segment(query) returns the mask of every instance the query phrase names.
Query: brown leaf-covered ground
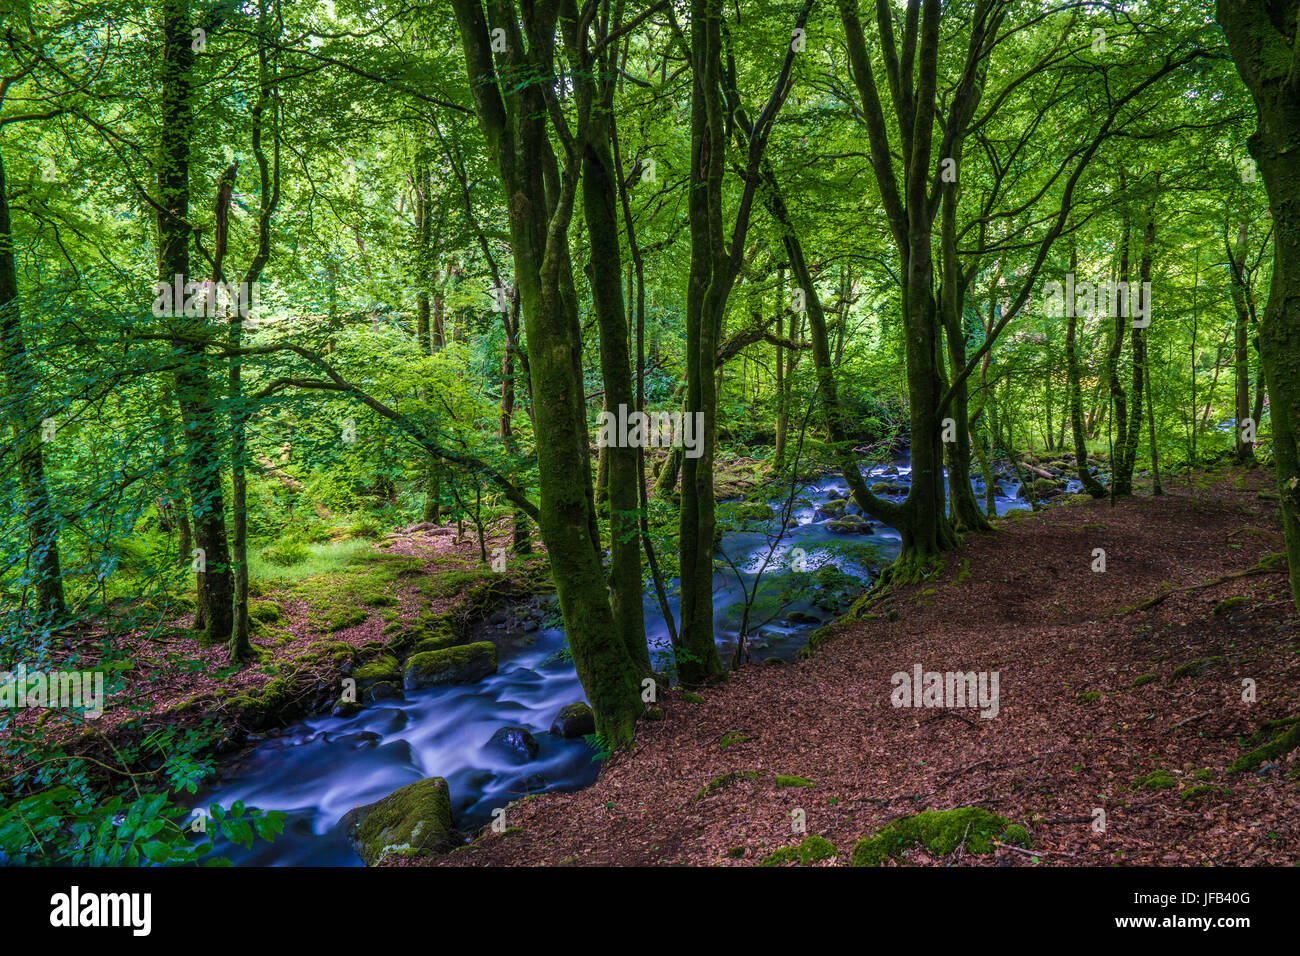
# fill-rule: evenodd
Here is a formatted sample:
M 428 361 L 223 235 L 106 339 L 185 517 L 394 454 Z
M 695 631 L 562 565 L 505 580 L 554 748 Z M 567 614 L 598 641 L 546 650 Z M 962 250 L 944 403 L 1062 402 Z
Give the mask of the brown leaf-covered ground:
M 1282 574 L 1264 572 L 1173 595 L 1145 610 L 1126 611 L 1151 597 L 1247 569 L 1282 546 L 1269 475 L 1259 471 L 1166 482 L 1166 496 L 1073 504 L 999 521 L 997 533 L 973 536 L 933 581 L 902 591 L 873 618 L 847 624 L 808 661 L 744 668 L 723 685 L 702 690 L 698 704 L 674 689 L 662 697 L 663 721 L 642 721 L 634 749 L 610 759 L 595 786 L 578 793 L 535 796 L 507 808 L 505 834 L 485 832 L 471 846 L 429 862 L 436 865 L 625 864 L 749 865 L 804 836 L 792 832 L 792 812 L 803 809 L 807 832 L 830 839 L 844 864 L 855 841 L 900 815 L 976 804 L 1030 827 L 1034 849 L 935 859 L 914 851 L 906 862 L 988 865 L 1293 864 L 1300 860 L 1300 780 L 1288 779 L 1298 755 L 1241 775 L 1225 771 L 1243 751 L 1238 741 L 1264 721 L 1300 714 L 1300 634 Z M 892 707 L 891 675 L 920 663 L 926 671 L 998 671 L 1001 711 L 991 720 L 974 711 Z M 1156 770 L 1169 777 L 1163 790 L 1136 786 Z M 812 786 L 777 786 L 777 775 L 803 776 Z M 1257 703 L 1243 702 L 1243 678 L 1256 681 Z M 1093 832 L 1094 807 L 1108 815 L 1105 833 Z M 1096 547 L 1106 550 L 1106 572 L 1091 570 Z M 706 783 L 735 775 L 704 795 Z

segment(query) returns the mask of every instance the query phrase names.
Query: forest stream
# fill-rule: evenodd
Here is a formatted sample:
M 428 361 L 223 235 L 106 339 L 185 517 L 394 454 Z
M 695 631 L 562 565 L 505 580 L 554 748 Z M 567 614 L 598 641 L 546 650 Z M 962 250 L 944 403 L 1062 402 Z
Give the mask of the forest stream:
M 546 607 L 548 594 L 499 623 L 488 622 L 480 639 L 497 644 L 499 671 L 476 683 L 407 692 L 403 700 L 382 700 L 346 718 L 322 715 L 285 727 L 219 764 L 216 782 L 196 794 L 194 806 L 235 803 L 288 813 L 284 833 L 271 843 L 257 842 L 249 849 L 218 840 L 215 852 L 237 865 L 361 866 L 339 821 L 349 809 L 378 800 L 400 787 L 433 775 L 448 780 L 455 825 L 469 833 L 491 821 L 493 810 L 530 793 L 579 790 L 595 781 L 600 768 L 594 752 L 585 738 L 564 739 L 547 731 L 560 708 L 584 698 L 561 628 L 518 623 Z M 868 534 L 845 535 L 827 526 L 843 516 L 830 503 L 849 498 L 844 478 L 829 474 L 803 487 L 791 513 L 792 526 L 777 543 L 762 579 L 765 590 L 787 573 L 790 549 L 806 548 L 809 570 L 830 562 L 860 582 L 869 580 L 898 555 L 899 533 L 874 521 Z M 813 631 L 832 616 L 823 608 L 805 599 L 782 607 L 777 620 L 755 627 L 747 643 L 752 659 L 793 659 Z M 715 631 L 722 661 L 731 660 L 746 592 L 725 560 L 715 572 Z M 754 575 L 768 554 L 771 537 L 757 530 L 725 533 L 719 547 L 741 573 L 745 589 L 753 590 Z M 645 630 L 658 669 L 669 654 L 667 629 L 652 591 L 646 593 Z M 895 500 L 905 495 L 911 472 L 907 457 L 863 470 L 869 483 L 884 481 L 896 486 Z M 1030 506 L 1014 477 L 1001 473 L 995 501 L 998 514 Z M 502 727 L 526 728 L 532 739 L 492 741 Z M 836 554 L 835 543 L 870 543 L 871 550 Z M 773 501 L 769 534 L 778 531 L 782 499 Z M 844 515 L 861 514 L 851 501 L 842 507 Z M 983 482 L 972 480 L 977 495 L 984 495 Z M 1079 489 L 1073 478 L 1065 490 Z

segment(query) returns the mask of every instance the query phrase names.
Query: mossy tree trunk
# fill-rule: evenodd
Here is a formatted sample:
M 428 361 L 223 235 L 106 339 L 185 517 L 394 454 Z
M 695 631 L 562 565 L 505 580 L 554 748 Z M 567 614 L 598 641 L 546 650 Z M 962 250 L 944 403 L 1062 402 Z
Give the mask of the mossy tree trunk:
M 619 171 L 613 166 L 612 125 L 616 72 L 612 58 L 614 51 L 605 48 L 598 81 L 580 67 L 584 64 L 575 56 L 572 64 L 579 84 L 589 84 L 594 106 L 582 150 L 583 207 L 590 243 L 588 275 L 600 336 L 600 358 L 606 408 L 621 416 L 638 408 L 629 352 L 630 333 L 621 280 L 623 270 L 617 213 Z M 609 514 L 610 588 L 615 630 L 642 674 L 650 673 L 650 659 L 645 636 L 640 528 L 640 448 L 616 444 L 602 449 Z M 568 21 L 566 44 L 572 53 L 580 47 L 575 25 Z
M 681 621 L 675 654 L 679 678 L 687 685 L 698 685 L 724 673 L 714 640 L 712 591 L 715 514 L 713 474 L 716 419 L 715 354 L 721 316 L 723 271 L 725 262 L 722 216 L 722 185 L 725 163 L 724 115 L 719 90 L 721 79 L 721 8 L 717 0 L 691 0 L 690 53 L 692 62 L 691 165 L 688 205 L 691 248 L 686 317 L 687 383 L 684 415 L 697 416 L 697 440 L 702 444 L 699 457 L 682 456 L 679 516 L 679 549 Z
M 1107 379 L 1110 391 L 1112 420 L 1115 436 L 1111 458 L 1111 492 L 1113 496 L 1126 496 L 1132 493 L 1132 465 L 1126 468 L 1129 424 L 1128 407 L 1128 396 L 1121 379 L 1121 363 L 1126 327 L 1129 321 L 1127 298 L 1118 294 L 1108 304 L 1104 314 L 1111 318 L 1111 338 L 1106 360 Z M 1131 224 L 1129 213 L 1124 212 L 1118 256 L 1117 280 L 1126 288 L 1129 280 Z M 1121 189 L 1125 180 L 1121 177 Z
M 3 160 L 0 154 L 0 370 L 3 374 L 3 407 L 12 435 L 15 464 L 27 529 L 26 568 L 35 592 L 38 627 L 53 623 L 64 617 L 66 609 L 58 544 L 58 520 L 49 495 L 42 438 L 42 422 L 45 417 L 38 403 L 38 378 L 29 355 L 20 306 L 7 182 Z
M 1247 440 L 1243 424 L 1247 418 L 1251 418 L 1250 327 L 1253 323 L 1253 304 L 1247 277 L 1247 244 L 1249 235 L 1248 224 L 1243 221 L 1239 226 L 1234 246 L 1227 238 L 1225 224 L 1225 251 L 1229 265 L 1229 287 L 1235 315 L 1234 328 L 1234 410 L 1235 414 L 1234 431 L 1235 435 L 1234 452 L 1237 461 L 1242 464 L 1254 464 L 1254 445 Z M 1259 427 L 1258 418 L 1253 418 L 1255 426 Z
M 1077 341 L 1078 318 L 1073 308 L 1068 308 L 1065 347 L 1067 370 L 1067 389 L 1068 411 L 1078 477 L 1085 491 L 1094 499 L 1105 498 L 1106 488 L 1091 472 L 1086 441 L 1087 436 L 1083 417 L 1080 360 Z M 1077 271 L 1077 250 L 1073 238 L 1070 243 L 1070 272 L 1074 275 Z
M 1269 3 L 1258 0 L 1216 0 L 1216 18 L 1224 30 L 1236 68 L 1253 97 L 1259 124 L 1247 143 L 1265 185 L 1273 221 L 1273 268 L 1269 297 L 1260 326 L 1260 352 L 1269 393 L 1275 464 L 1293 597 L 1300 610 L 1300 300 L 1300 163 L 1296 162 L 1300 139 L 1300 44 L 1296 36 L 1298 0 Z
M 176 397 L 182 416 L 185 465 L 193 518 L 194 545 L 203 552 L 196 576 L 196 626 L 205 630 L 210 640 L 224 642 L 232 635 L 234 590 L 225 522 L 221 438 L 227 431 L 217 410 L 217 395 L 204 346 L 213 333 L 203 319 L 188 321 L 176 315 L 170 322 L 177 337 Z M 162 60 L 160 77 L 161 139 L 158 164 L 159 208 L 157 215 L 160 281 L 172 286 L 179 275 L 182 285 L 190 280 L 189 166 L 193 126 L 191 91 L 193 59 L 189 0 L 165 0 L 161 5 Z
M 623 746 L 632 740 L 635 720 L 641 711 L 640 670 L 616 632 L 596 534 L 584 390 L 581 375 L 581 340 L 567 242 L 580 171 L 580 156 L 569 154 L 561 172 L 548 140 L 548 96 L 554 97 L 554 41 L 559 13 L 555 4 L 525 6 L 522 19 L 512 2 L 493 3 L 490 25 L 480 0 L 453 0 L 463 53 L 472 82 L 475 110 L 505 192 L 515 273 L 529 358 L 529 376 L 536 433 L 540 498 L 539 525 L 548 553 L 575 668 L 595 714 L 597 731 L 610 746 Z M 492 30 L 504 30 L 505 46 L 494 64 Z M 577 108 L 584 121 L 591 107 L 588 96 Z

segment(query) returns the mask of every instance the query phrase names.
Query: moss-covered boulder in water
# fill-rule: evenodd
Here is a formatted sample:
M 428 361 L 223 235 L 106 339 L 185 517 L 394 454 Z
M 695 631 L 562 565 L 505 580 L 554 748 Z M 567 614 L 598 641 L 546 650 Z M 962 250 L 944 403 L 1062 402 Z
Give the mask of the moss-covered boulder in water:
M 844 515 L 848 502 L 844 499 L 833 499 L 823 503 L 816 508 L 816 517 L 821 519 L 830 518 L 834 518 Z
M 442 777 L 430 777 L 405 786 L 374 803 L 354 808 L 344 815 L 342 822 L 350 842 L 367 866 L 373 866 L 394 855 L 409 856 L 442 852 L 450 848 L 454 838 L 448 784 Z
M 595 732 L 594 716 L 590 707 L 584 702 L 576 702 L 565 706 L 559 712 L 551 725 L 550 732 L 555 735 L 567 739 L 584 736 Z
M 406 690 L 416 690 L 428 687 L 475 682 L 497 671 L 496 647 L 490 642 L 479 642 L 440 650 L 417 653 L 408 660 L 405 671 L 404 686 Z
M 421 653 L 441 650 L 451 647 L 456 646 L 461 639 L 457 634 L 445 632 L 440 632 L 432 635 L 424 634 L 414 645 L 414 653 Z
M 383 682 L 397 681 L 401 679 L 402 671 L 399 661 L 392 656 L 384 655 L 366 663 L 357 668 L 353 675 L 359 690 Z
M 857 515 L 847 514 L 840 518 L 828 522 L 825 526 L 828 531 L 841 534 L 872 534 L 872 527 L 869 521 Z
M 901 856 L 908 849 L 918 845 L 935 855 L 946 856 L 964 844 L 966 851 L 975 854 L 986 854 L 992 851 L 994 841 L 1020 846 L 1029 846 L 1029 835 L 1024 827 L 1010 823 L 1004 818 L 978 807 L 962 807 L 943 811 L 928 811 L 896 819 L 875 834 L 862 838 L 853 848 L 851 862 L 852 866 L 878 866 L 888 858 Z

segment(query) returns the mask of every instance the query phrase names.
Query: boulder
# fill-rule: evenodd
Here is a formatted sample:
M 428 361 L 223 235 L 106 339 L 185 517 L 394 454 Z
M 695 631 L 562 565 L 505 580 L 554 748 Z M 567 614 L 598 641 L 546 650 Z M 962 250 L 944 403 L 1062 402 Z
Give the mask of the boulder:
M 331 715 L 338 718 L 346 718 L 352 716 L 361 710 L 362 706 L 359 702 L 347 700 L 340 698 L 335 704 L 332 710 Z
M 577 702 L 565 706 L 559 712 L 553 722 L 550 731 L 554 735 L 567 739 L 584 736 L 595 732 L 594 716 L 590 707 L 585 702 Z
M 513 762 L 523 763 L 536 757 L 539 750 L 539 743 L 526 728 L 515 726 L 506 726 L 497 730 L 488 741 L 488 746 L 502 753 Z
M 872 527 L 870 523 L 858 515 L 847 515 L 839 519 L 827 523 L 826 527 L 828 531 L 841 534 L 872 534 Z
M 817 624 L 821 623 L 821 618 L 806 612 L 797 610 L 790 612 L 787 616 L 787 620 L 792 624 Z
M 887 482 L 881 481 L 873 484 L 870 490 L 873 495 L 896 496 L 905 497 L 909 491 L 908 485 L 897 482 Z
M 362 689 L 383 682 L 394 682 L 401 679 L 401 665 L 395 657 L 384 655 L 362 665 L 355 670 L 354 675 L 358 688 Z
M 844 515 L 848 502 L 843 499 L 833 499 L 825 502 L 818 506 L 814 515 L 820 519 L 834 518 Z
M 375 866 L 392 855 L 409 856 L 442 852 L 450 849 L 454 841 L 449 790 L 444 777 L 430 777 L 405 786 L 374 803 L 354 808 L 346 813 L 341 821 L 352 845 L 367 866 Z
M 496 647 L 491 642 L 478 642 L 439 650 L 427 651 L 415 654 L 407 661 L 404 679 L 405 690 L 416 690 L 429 687 L 452 684 L 473 683 L 497 671 Z
M 402 699 L 404 695 L 400 684 L 395 681 L 383 681 L 372 685 L 363 690 L 361 695 L 364 702 L 369 704 L 388 699 Z

